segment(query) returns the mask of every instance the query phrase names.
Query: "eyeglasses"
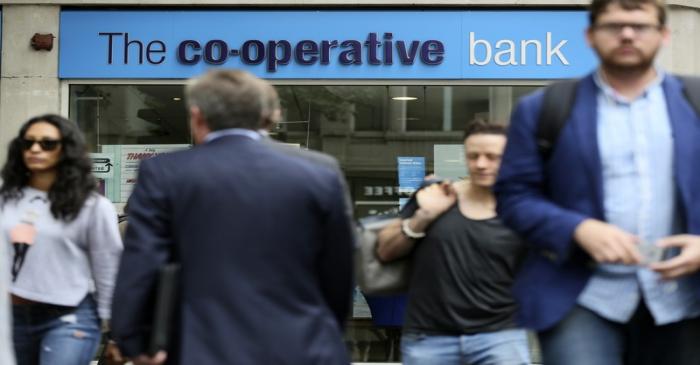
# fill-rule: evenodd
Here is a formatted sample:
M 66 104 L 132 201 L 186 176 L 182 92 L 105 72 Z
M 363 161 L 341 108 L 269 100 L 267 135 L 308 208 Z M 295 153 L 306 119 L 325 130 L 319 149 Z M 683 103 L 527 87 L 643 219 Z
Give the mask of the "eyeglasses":
M 21 139 L 21 146 L 23 150 L 30 150 L 36 142 L 40 147 L 44 151 L 52 151 L 56 149 L 60 145 L 62 141 L 60 140 L 42 139 L 44 140 Z
M 603 33 L 607 35 L 615 36 L 620 35 L 623 31 L 627 27 L 631 28 L 636 35 L 643 36 L 651 34 L 652 32 L 661 30 L 664 26 L 656 24 L 638 23 L 604 23 L 602 24 L 598 24 L 593 27 L 594 29 Z

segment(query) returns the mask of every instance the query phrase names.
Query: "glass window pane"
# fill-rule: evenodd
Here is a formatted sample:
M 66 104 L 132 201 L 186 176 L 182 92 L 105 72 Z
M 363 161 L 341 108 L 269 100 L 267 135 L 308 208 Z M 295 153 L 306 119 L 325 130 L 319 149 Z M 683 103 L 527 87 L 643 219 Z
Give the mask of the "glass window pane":
M 71 85 L 69 116 L 78 123 L 85 134 L 90 150 L 98 153 L 100 145 L 151 144 L 176 144 L 191 143 L 182 85 Z

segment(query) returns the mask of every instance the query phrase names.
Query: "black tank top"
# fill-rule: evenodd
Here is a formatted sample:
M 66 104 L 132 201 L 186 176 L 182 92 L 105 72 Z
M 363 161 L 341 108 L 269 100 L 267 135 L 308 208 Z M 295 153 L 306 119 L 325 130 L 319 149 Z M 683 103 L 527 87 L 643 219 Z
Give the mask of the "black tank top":
M 511 293 L 511 288 L 515 274 L 526 253 L 526 247 L 516 234 L 504 226 L 498 218 L 476 220 L 465 217 L 456 204 L 429 226 L 424 238 L 417 243 L 413 252 L 414 265 L 411 281 L 405 331 L 433 334 L 467 334 L 496 331 L 514 327 L 515 303 Z

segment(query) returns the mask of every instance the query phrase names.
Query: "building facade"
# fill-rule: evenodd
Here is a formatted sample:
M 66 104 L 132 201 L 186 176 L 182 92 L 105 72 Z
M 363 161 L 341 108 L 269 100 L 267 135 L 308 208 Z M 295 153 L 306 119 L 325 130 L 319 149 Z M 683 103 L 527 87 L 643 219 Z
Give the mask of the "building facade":
M 215 66 L 243 68 L 275 83 L 282 99 L 284 120 L 272 132 L 273 137 L 291 144 L 326 152 L 338 158 L 348 180 L 357 217 L 397 210 L 400 201 L 427 172 L 459 179 L 465 176 L 461 133 L 466 123 L 474 118 L 506 123 L 514 103 L 521 96 L 553 80 L 581 76 L 595 68 L 595 58 L 584 42 L 587 0 L 461 0 L 372 1 L 272 0 L 259 1 L 75 0 L 71 1 L 7 0 L 2 3 L 2 36 L 0 64 L 0 146 L 5 146 L 28 117 L 49 112 L 64 114 L 77 121 L 87 137 L 104 194 L 119 207 L 125 202 L 133 186 L 139 161 L 155 154 L 188 147 L 192 144 L 183 97 L 184 80 Z M 349 327 L 348 344 L 356 361 L 397 361 L 403 298 L 366 298 L 357 292 L 355 310 Z M 680 74 L 700 74 L 700 0 L 668 0 L 672 40 L 659 59 L 662 68 Z M 36 34 L 51 34 L 52 49 L 34 49 L 30 40 Z M 6 149 L 0 148 L 0 161 L 5 161 Z

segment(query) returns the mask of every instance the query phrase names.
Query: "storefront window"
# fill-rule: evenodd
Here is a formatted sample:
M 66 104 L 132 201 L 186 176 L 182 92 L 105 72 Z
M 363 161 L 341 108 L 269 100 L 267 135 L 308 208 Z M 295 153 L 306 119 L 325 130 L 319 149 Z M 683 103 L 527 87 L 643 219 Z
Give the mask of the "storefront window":
M 85 135 L 92 152 L 100 152 L 100 145 L 167 144 L 190 144 L 191 140 L 184 101 L 182 85 L 70 85 L 70 105 L 69 114 L 72 119 L 77 121 Z
M 449 86 L 277 86 L 282 99 L 287 121 L 311 121 L 309 131 L 321 131 L 322 124 L 328 128 L 338 127 L 337 123 L 344 123 L 346 132 L 376 131 L 384 132 L 429 131 L 461 131 L 466 121 L 478 118 L 506 123 L 512 104 L 517 98 L 533 89 L 533 87 Z M 301 124 L 282 126 L 285 131 L 306 131 L 308 126 Z
M 338 159 L 347 178 L 353 200 L 355 218 L 398 210 L 400 196 L 398 157 L 423 158 L 424 174 L 435 173 L 453 178 L 465 177 L 461 132 L 469 121 L 478 118 L 494 122 L 507 123 L 511 109 L 519 97 L 533 90 L 536 86 L 403 86 L 369 85 L 361 86 L 325 85 L 278 85 L 277 89 L 282 100 L 283 120 L 271 132 L 271 136 L 280 141 L 328 153 Z M 116 203 L 125 202 L 135 181 L 135 169 L 139 158 L 174 149 L 187 148 L 192 142 L 188 124 L 182 85 L 111 85 L 71 84 L 69 116 L 78 122 L 95 157 L 112 162 L 102 175 L 104 193 Z M 400 361 L 399 338 L 405 298 L 366 298 L 356 290 L 352 318 L 349 322 L 346 340 L 354 362 Z

